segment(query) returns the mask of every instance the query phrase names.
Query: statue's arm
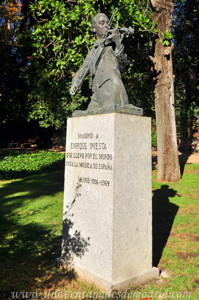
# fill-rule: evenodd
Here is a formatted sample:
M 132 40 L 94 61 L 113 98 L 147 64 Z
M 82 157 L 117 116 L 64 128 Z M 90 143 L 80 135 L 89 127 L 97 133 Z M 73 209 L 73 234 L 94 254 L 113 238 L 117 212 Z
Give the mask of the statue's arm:
M 124 46 L 122 44 L 121 47 L 119 50 L 115 50 L 115 54 L 118 62 L 119 68 L 121 72 L 124 72 L 129 64 L 129 60 L 127 56 L 127 55 L 124 50 Z
M 80 68 L 75 74 L 72 80 L 71 88 L 70 90 L 70 94 L 74 95 L 81 87 L 82 83 L 84 79 L 89 73 L 89 67 L 88 69 L 89 63 L 89 55 L 90 57 L 89 53 L 86 58 L 83 63 L 83 64 Z
M 126 67 L 129 65 L 129 61 L 127 55 L 124 51 L 124 47 L 122 43 L 123 35 L 121 35 L 118 29 L 119 28 L 115 28 L 112 33 L 112 38 L 115 43 L 115 54 L 118 62 L 119 68 L 121 72 L 125 71 Z

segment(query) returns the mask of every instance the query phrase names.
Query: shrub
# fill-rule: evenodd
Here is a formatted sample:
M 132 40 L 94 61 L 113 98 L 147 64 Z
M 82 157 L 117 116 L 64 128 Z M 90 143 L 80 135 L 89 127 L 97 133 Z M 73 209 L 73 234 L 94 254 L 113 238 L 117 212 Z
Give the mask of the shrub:
M 9 179 L 20 178 L 29 175 L 33 174 L 38 173 L 49 168 L 52 168 L 58 165 L 64 158 L 64 154 L 56 152 L 45 151 L 41 151 L 34 153 L 27 153 L 20 151 L 12 151 L 2 150 L 0 153 L 0 179 Z
M 152 147 L 158 148 L 157 147 L 157 133 L 156 132 L 152 132 L 151 138 L 152 140 Z

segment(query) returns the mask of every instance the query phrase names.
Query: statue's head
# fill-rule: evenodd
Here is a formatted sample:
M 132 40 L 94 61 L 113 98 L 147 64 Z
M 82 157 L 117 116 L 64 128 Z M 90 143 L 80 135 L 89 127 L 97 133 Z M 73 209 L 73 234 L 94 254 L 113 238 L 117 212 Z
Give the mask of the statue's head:
M 93 18 L 92 25 L 93 31 L 97 33 L 96 34 L 97 39 L 103 38 L 102 37 L 106 32 L 109 28 L 109 20 L 107 16 L 103 13 L 99 13 Z

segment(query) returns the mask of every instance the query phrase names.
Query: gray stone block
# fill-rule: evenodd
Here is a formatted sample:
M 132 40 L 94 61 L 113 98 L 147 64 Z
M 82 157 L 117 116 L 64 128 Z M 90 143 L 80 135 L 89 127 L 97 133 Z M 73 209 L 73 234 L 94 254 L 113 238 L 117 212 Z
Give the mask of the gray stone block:
M 157 268 L 152 268 L 152 197 L 151 174 L 151 122 L 150 118 L 126 114 L 112 113 L 99 115 L 74 118 L 68 119 L 67 131 L 64 203 L 64 221 L 62 251 L 62 260 L 67 264 L 71 264 L 79 276 L 85 280 L 93 282 L 99 287 L 107 291 L 124 289 L 158 277 L 159 272 Z

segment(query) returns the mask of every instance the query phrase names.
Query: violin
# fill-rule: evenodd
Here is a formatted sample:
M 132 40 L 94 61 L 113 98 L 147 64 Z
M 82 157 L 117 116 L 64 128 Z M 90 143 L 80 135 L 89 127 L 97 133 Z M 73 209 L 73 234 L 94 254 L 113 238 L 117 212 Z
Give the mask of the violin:
M 123 40 L 124 36 L 129 37 L 129 35 L 133 35 L 134 34 L 134 30 L 131 26 L 127 28 L 127 27 L 124 26 L 120 28 L 117 27 L 113 29 L 107 30 L 106 34 L 105 35 L 100 44 L 101 45 L 105 43 L 107 41 L 111 41 L 114 36 L 113 33 L 114 30 L 116 29 L 120 32 L 121 36 L 121 41 Z
M 134 29 L 131 27 L 127 28 L 124 26 L 120 28 L 118 28 L 118 22 L 116 28 L 116 30 L 117 28 L 122 35 L 123 35 L 122 37 L 123 39 L 124 35 L 127 37 L 129 37 L 130 33 L 132 36 L 134 33 Z M 116 7 L 113 12 L 108 25 L 111 26 L 112 22 L 117 10 L 119 9 Z M 106 38 L 110 39 L 112 38 L 111 35 L 107 37 L 106 37 L 108 33 L 112 33 L 114 29 L 110 30 L 109 30 L 105 33 L 104 38 L 104 39 Z
M 129 37 L 129 35 L 133 35 L 134 34 L 134 30 L 131 26 L 127 28 L 127 27 L 124 26 L 120 28 L 117 27 L 114 29 L 108 30 L 105 35 L 105 36 L 102 40 L 100 44 L 102 44 L 106 41 L 108 40 L 112 40 L 113 36 L 113 34 L 112 34 L 114 30 L 116 29 L 120 32 L 121 36 L 121 40 L 122 40 L 124 36 Z
M 117 28 L 115 29 L 118 29 L 120 33 L 126 35 L 124 36 L 129 37 L 129 35 L 133 35 L 134 34 L 134 30 L 131 26 L 127 28 L 127 27 L 124 26 L 120 28 L 115 27 Z M 108 33 L 112 33 L 114 29 L 110 29 L 112 30 L 108 30 Z

